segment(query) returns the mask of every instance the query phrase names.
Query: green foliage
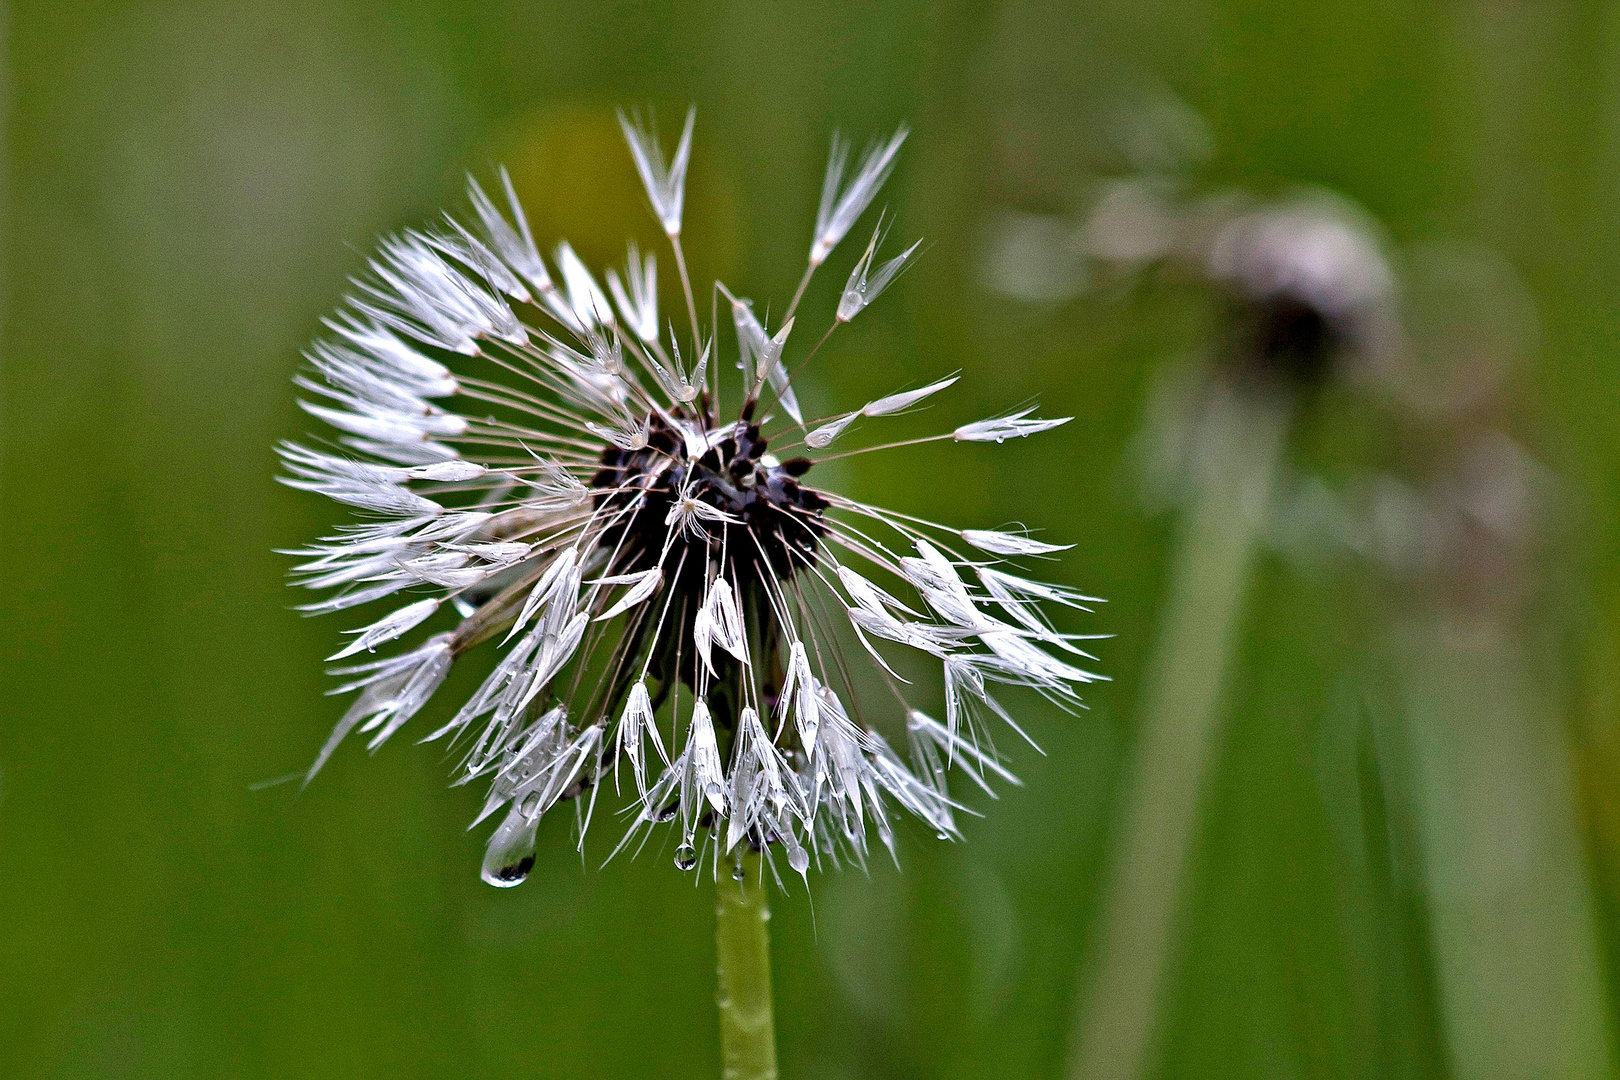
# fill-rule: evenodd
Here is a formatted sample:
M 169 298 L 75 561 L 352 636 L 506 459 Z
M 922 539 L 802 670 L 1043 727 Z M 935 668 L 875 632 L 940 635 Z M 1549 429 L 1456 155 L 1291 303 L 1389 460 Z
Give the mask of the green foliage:
M 1097 175 L 1121 167 L 1108 127 L 1121 95 L 1163 82 L 1210 123 L 1206 176 L 1262 190 L 1327 185 L 1364 204 L 1399 242 L 1487 245 L 1519 272 L 1540 310 L 1539 358 L 1515 382 L 1522 436 L 1557 473 L 1571 527 L 1556 539 L 1532 665 L 1551 673 L 1548 708 L 1573 717 L 1605 941 L 1620 920 L 1616 626 L 1620 616 L 1619 117 L 1612 79 L 1620 22 L 1604 5 L 1230 0 L 1224 3 L 600 4 L 475 0 L 400 3 L 196 0 L 188 4 L 17 4 L 9 14 L 0 421 L 0 1072 L 30 1077 L 713 1076 L 716 1063 L 712 887 L 670 870 L 667 852 L 598 869 L 606 844 L 575 854 L 563 814 L 543 826 L 535 873 L 514 891 L 480 883 L 475 791 L 447 788 L 441 751 L 398 739 L 368 763 L 349 746 L 309 788 L 252 785 L 306 767 L 339 710 L 319 669 L 339 626 L 296 616 L 277 554 L 336 522 L 339 511 L 274 485 L 273 443 L 307 429 L 289 384 L 298 355 L 376 235 L 454 203 L 464 169 L 505 159 L 550 236 L 655 235 L 612 121 L 613 106 L 654 103 L 667 124 L 699 105 L 690 218 L 722 229 L 690 240 L 693 263 L 781 309 L 798 279 L 831 128 L 862 138 L 908 119 L 915 131 L 886 197 L 904 233 L 931 241 L 916 268 L 824 351 L 802 397 L 811 416 L 963 370 L 950 401 L 898 424 L 898 439 L 978 418 L 1036 395 L 1077 423 L 989 456 L 938 444 L 875 457 L 838 481 L 893 508 L 989 529 L 1014 518 L 1078 545 L 1051 575 L 1111 601 L 1081 629 L 1111 631 L 1089 713 L 1035 718 L 1046 755 L 1006 742 L 1024 786 L 973 805 L 960 846 L 909 829 L 894 868 L 824 876 L 772 899 L 776 1018 L 783 1072 L 792 1077 L 1059 1076 L 1168 560 L 1168 524 L 1144 512 L 1128 453 L 1154 372 L 1198 343 L 1210 318 L 1195 291 L 1173 282 L 1022 307 L 983 287 L 984 232 L 996 211 L 1076 212 Z M 1249 602 L 1228 718 L 1189 875 L 1192 890 L 1159 1059 L 1163 1076 L 1439 1077 L 1445 1070 L 1425 920 L 1403 865 L 1401 808 L 1384 806 L 1361 691 L 1372 618 L 1343 562 L 1302 572 L 1269 558 Z M 812 285 L 800 318 L 830 319 L 845 262 Z M 464 699 L 479 673 L 457 670 L 442 700 Z

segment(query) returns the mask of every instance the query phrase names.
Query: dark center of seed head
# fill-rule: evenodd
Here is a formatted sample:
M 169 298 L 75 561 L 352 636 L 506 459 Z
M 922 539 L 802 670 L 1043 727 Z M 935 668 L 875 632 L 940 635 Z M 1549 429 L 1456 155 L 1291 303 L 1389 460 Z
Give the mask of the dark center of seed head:
M 658 415 L 649 419 L 647 446 L 636 450 L 607 447 L 593 481 L 597 506 L 611 518 L 615 510 L 623 515 L 605 529 L 600 546 L 616 552 L 615 572 L 632 572 L 658 565 L 671 527 L 665 524 L 677 501 L 688 497 L 724 513 L 729 521 L 699 519 L 694 533 L 678 531 L 663 562 L 666 577 L 675 587 L 703 592 L 710 560 L 724 555 L 723 573 L 744 591 L 772 575 L 785 582 L 810 560 L 825 530 L 826 497 L 798 482 L 813 464 L 803 457 L 768 466 L 763 459 L 768 445 L 757 424 L 739 420 L 731 434 L 693 460 L 683 437 Z

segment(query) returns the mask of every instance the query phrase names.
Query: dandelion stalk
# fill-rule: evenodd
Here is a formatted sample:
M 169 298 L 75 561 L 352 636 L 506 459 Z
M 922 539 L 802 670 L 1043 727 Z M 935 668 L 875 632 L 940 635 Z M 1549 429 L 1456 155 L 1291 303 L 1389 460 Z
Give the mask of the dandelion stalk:
M 774 1080 L 778 1076 L 769 954 L 769 900 L 758 854 L 750 853 L 740 862 L 741 875 L 722 877 L 716 889 L 716 938 L 718 962 L 718 1003 L 724 1080 Z
M 1203 414 L 1199 442 L 1202 469 L 1181 524 L 1162 628 L 1148 676 L 1133 769 L 1125 791 L 1122 823 L 1102 904 L 1100 931 L 1089 994 L 1084 996 L 1069 1075 L 1079 1080 L 1128 1080 L 1144 1073 L 1152 1042 L 1204 780 L 1220 723 L 1220 695 L 1235 643 L 1254 558 L 1271 501 L 1290 410 L 1282 396 L 1220 388 Z

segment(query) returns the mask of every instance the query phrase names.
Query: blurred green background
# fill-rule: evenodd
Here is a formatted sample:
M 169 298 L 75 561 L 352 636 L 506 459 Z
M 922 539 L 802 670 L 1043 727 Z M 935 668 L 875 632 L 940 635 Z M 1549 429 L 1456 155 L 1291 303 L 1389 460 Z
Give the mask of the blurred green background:
M 789 1078 L 1062 1076 L 1143 674 L 1163 598 L 1173 519 L 1147 513 L 1129 454 L 1155 374 L 1210 332 L 1198 288 L 1172 284 L 1024 304 L 985 286 L 986 239 L 1001 214 L 1077 214 L 1095 177 L 1120 170 L 1119 103 L 1172 92 L 1209 124 L 1204 180 L 1267 192 L 1302 184 L 1334 188 L 1375 215 L 1396 247 L 1442 243 L 1491 252 L 1524 282 L 1540 329 L 1513 381 L 1511 428 L 1556 475 L 1559 497 L 1527 626 L 1542 708 L 1567 731 L 1582 847 L 1596 900 L 1607 1012 L 1620 959 L 1620 25 L 1620 6 L 1555 0 L 865 3 L 197 2 L 12 5 L 5 25 L 4 340 L 0 352 L 0 1074 L 18 1077 L 712 1076 L 717 1072 L 712 891 L 657 857 L 596 868 L 607 848 L 597 832 L 582 865 L 562 814 L 544 827 L 534 876 L 511 892 L 481 885 L 474 791 L 447 789 L 440 751 L 397 740 L 372 759 L 343 752 L 310 788 L 250 786 L 306 766 L 338 712 L 321 669 L 341 622 L 298 618 L 276 548 L 302 544 L 342 517 L 330 504 L 276 486 L 272 444 L 307 429 L 288 379 L 377 235 L 460 205 L 464 171 L 509 163 L 544 244 L 565 234 L 598 266 L 652 226 L 611 118 L 614 105 L 700 110 L 687 222 L 697 272 L 785 302 L 802 267 L 829 133 L 915 129 L 886 197 L 903 234 L 930 240 L 922 263 L 821 355 L 803 392 L 814 415 L 961 368 L 966 377 L 927 425 L 955 424 L 1034 397 L 1077 422 L 1027 445 L 913 450 L 865 458 L 832 478 L 847 491 L 910 512 L 982 528 L 1017 519 L 1079 544 L 1052 574 L 1110 602 L 1080 629 L 1113 632 L 1085 715 L 1030 714 L 1046 755 L 1013 750 L 1023 780 L 950 846 L 909 828 L 894 867 L 814 877 L 812 893 L 777 898 L 773 930 L 781 1056 Z M 1353 559 L 1296 563 L 1268 554 L 1250 599 L 1194 855 L 1154 1072 L 1168 1077 L 1449 1076 L 1419 889 L 1396 873 L 1385 944 L 1368 946 L 1343 841 L 1343 724 L 1355 725 L 1380 616 L 1379 588 Z M 1410 961 L 1396 993 L 1377 972 L 1389 948 Z M 834 303 L 835 268 L 807 301 L 821 319 Z

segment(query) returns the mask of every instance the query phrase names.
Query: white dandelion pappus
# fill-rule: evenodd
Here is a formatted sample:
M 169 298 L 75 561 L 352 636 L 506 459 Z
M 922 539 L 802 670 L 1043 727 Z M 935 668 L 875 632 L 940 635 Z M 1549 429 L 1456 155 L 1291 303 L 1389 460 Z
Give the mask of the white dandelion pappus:
M 855 224 L 892 172 L 899 149 L 909 134 L 909 129 L 903 126 L 886 142 L 869 144 L 854 177 L 846 187 L 841 183 L 848 160 L 849 143 L 837 134 L 833 136 L 809 260 L 812 266 L 819 266 Z
M 638 116 L 634 121 L 620 112 L 618 118 L 637 170 L 659 222 L 670 236 L 681 233 L 686 173 L 688 168 L 696 113 L 695 107 L 688 110 L 683 132 L 671 163 L 665 166 L 659 145 L 656 127 L 643 127 Z
M 655 214 L 671 239 L 693 335 L 660 325 L 655 257 L 630 246 L 625 267 L 598 278 L 566 241 L 542 258 L 508 175 L 500 173 L 501 202 L 470 182 L 471 217 L 384 240 L 349 303 L 307 353 L 306 410 L 336 430 L 326 447 L 280 446 L 289 486 L 326 495 L 363 516 L 296 554 L 295 582 L 331 594 L 304 609 L 333 612 L 395 598 L 331 658 L 345 661 L 442 623 L 425 641 L 391 656 L 332 669 L 357 696 L 316 756 L 306 783 L 356 729 L 374 751 L 424 707 L 456 662 L 480 649 L 491 658 L 487 676 L 449 720 L 425 737 L 460 748 L 454 783 L 489 783 L 479 822 L 505 811 L 488 844 L 482 877 L 498 887 L 520 883 L 533 865 L 537 826 L 550 809 L 573 803 L 582 840 L 603 781 L 629 764 L 629 827 L 615 851 L 643 844 L 658 825 L 673 825 L 680 868 L 779 850 L 802 876 L 813 862 L 866 861 L 870 832 L 893 854 L 895 812 L 916 816 L 942 838 L 958 834 L 946 771 L 959 766 L 976 786 L 1016 781 L 994 751 L 990 723 L 1004 721 L 1023 734 L 1000 696 L 1006 686 L 1032 689 L 1064 709 L 1079 706 L 1078 687 L 1100 677 L 1076 665 L 1084 636 L 1057 630 L 1047 611 L 1092 602 L 1073 590 L 1023 577 L 1011 560 L 1064 550 L 1016 533 L 948 528 L 806 485 L 813 457 L 860 418 L 883 422 L 952 386 L 956 374 L 806 423 L 784 358 L 804 285 L 861 216 L 892 169 L 906 129 L 871 147 L 846 186 L 847 144 L 835 139 L 804 280 L 775 332 L 720 282 L 712 288 L 731 302 L 741 394 L 722 393 L 715 326 L 703 334 L 678 240 L 693 127 L 690 113 L 670 165 L 652 131 L 625 120 L 625 134 Z M 917 245 L 874 268 L 881 222 L 819 342 L 860 313 L 908 265 Z M 1058 426 L 1026 409 L 933 436 L 940 440 L 1001 442 Z M 937 722 L 912 702 L 922 691 L 897 674 L 905 651 L 939 667 L 945 719 Z M 851 638 L 893 696 L 863 701 L 851 672 Z M 908 764 L 880 732 L 904 733 Z
M 868 246 L 852 270 L 840 299 L 835 316 L 837 322 L 848 323 L 862 310 L 879 297 L 907 266 L 922 243 L 919 239 L 900 254 L 874 267 L 871 262 L 884 238 L 886 230 L 880 221 Z

